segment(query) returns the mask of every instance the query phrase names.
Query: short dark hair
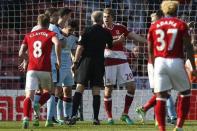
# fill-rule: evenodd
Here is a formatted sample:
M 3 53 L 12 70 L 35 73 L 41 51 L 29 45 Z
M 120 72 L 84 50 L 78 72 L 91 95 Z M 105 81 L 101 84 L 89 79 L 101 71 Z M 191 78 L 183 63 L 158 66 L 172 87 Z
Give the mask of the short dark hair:
M 67 15 L 72 12 L 72 10 L 68 8 L 61 8 L 59 11 L 59 16 L 62 17 L 65 15 Z
M 51 17 L 53 14 L 53 13 L 58 11 L 58 9 L 56 8 L 48 8 L 50 9 L 46 9 L 45 14 L 46 14 Z
M 156 11 L 156 15 L 160 18 L 164 16 L 163 11 L 162 13 L 162 9 L 161 11 L 160 9 Z
M 37 21 L 38 19 L 38 24 L 42 26 L 43 27 L 48 27 L 50 22 L 50 17 L 46 14 L 40 14 L 39 16 L 38 14 Z
M 75 20 L 68 20 L 67 26 L 66 24 L 65 27 L 70 26 L 72 28 L 77 29 L 78 27 L 78 22 Z

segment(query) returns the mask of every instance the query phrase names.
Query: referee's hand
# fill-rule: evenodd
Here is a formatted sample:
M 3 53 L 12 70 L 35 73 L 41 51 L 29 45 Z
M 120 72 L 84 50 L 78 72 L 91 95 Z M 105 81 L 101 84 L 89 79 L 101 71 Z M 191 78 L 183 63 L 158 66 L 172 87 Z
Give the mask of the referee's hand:
M 197 77 L 197 70 L 193 70 L 192 72 L 192 76 Z
M 57 60 L 56 64 L 55 62 L 56 69 L 60 69 L 61 63 Z

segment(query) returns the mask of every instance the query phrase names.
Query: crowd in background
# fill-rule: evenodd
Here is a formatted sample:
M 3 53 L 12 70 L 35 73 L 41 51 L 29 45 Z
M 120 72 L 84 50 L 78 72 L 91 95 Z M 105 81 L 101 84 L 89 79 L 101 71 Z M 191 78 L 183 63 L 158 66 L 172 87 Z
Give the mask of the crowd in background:
M 150 14 L 155 11 L 159 9 L 159 6 L 162 0 L 100 0 L 96 1 L 88 0 L 53 0 L 49 1 L 45 0 L 44 1 L 38 0 L 2 0 L 0 4 L 0 28 L 1 32 L 0 36 L 1 42 L 0 47 L 6 48 L 6 50 L 1 51 L 0 56 L 0 76 L 22 76 L 16 69 L 17 63 L 16 65 L 15 51 L 19 46 L 23 38 L 25 33 L 29 32 L 34 25 L 36 25 L 36 18 L 39 13 L 43 13 L 46 8 L 53 7 L 64 7 L 66 6 L 73 10 L 74 13 L 72 14 L 74 19 L 77 19 L 79 26 L 76 33 L 78 35 L 86 26 L 91 25 L 90 16 L 91 12 L 95 10 L 101 10 L 106 7 L 112 7 L 116 14 L 115 21 L 124 25 L 131 31 L 145 36 L 146 38 L 147 30 L 150 25 Z M 127 50 L 130 62 L 135 76 L 147 76 L 146 64 L 147 62 L 147 51 L 146 47 L 140 47 L 138 53 L 135 52 L 136 48 L 133 44 L 133 41 L 127 41 L 127 44 L 125 50 Z M 179 8 L 178 15 L 179 17 L 188 22 L 193 21 L 197 21 L 197 0 L 178 0 L 182 3 Z M 191 29 L 191 33 L 195 38 L 196 34 L 196 25 L 195 23 Z M 193 42 L 196 43 L 196 37 Z

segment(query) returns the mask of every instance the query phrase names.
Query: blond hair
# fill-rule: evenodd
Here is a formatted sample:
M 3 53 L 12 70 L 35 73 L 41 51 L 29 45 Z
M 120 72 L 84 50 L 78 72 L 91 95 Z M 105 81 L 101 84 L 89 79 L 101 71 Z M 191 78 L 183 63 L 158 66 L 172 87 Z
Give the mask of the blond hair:
M 103 21 L 103 15 L 102 11 L 94 11 L 91 15 L 91 20 L 94 22 L 99 23 Z
M 178 8 L 179 2 L 178 1 L 166 0 L 162 2 L 161 5 L 161 9 L 165 16 L 166 15 L 172 15 L 176 14 Z

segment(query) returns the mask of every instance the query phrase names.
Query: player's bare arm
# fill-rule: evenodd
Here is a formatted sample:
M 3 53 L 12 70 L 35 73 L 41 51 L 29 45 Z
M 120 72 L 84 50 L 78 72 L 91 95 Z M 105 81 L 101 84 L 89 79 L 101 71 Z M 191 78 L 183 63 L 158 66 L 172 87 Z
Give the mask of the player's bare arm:
M 28 57 L 26 52 L 28 48 L 27 49 L 27 45 L 23 44 L 22 44 L 19 51 L 19 67 L 18 65 L 19 70 L 23 72 L 24 71 L 26 71 L 28 62 Z
M 57 61 L 57 63 L 58 67 L 56 68 L 60 68 L 61 64 L 61 43 L 56 36 L 53 36 L 52 38 L 52 42 L 53 42 L 55 46 L 55 50 Z
M 130 32 L 127 37 L 129 40 L 134 40 L 143 44 L 148 42 L 147 41 L 144 37 L 143 37 L 133 32 Z
M 190 60 L 192 67 L 192 68 L 194 71 L 193 75 L 197 76 L 197 74 L 195 70 L 196 69 L 194 57 L 194 52 L 193 45 L 188 41 L 191 41 L 191 38 L 189 37 L 184 37 L 183 40 L 185 47 L 188 59 Z
M 81 45 L 78 45 L 76 51 L 75 55 L 74 62 L 78 62 L 84 49 L 85 48 Z

